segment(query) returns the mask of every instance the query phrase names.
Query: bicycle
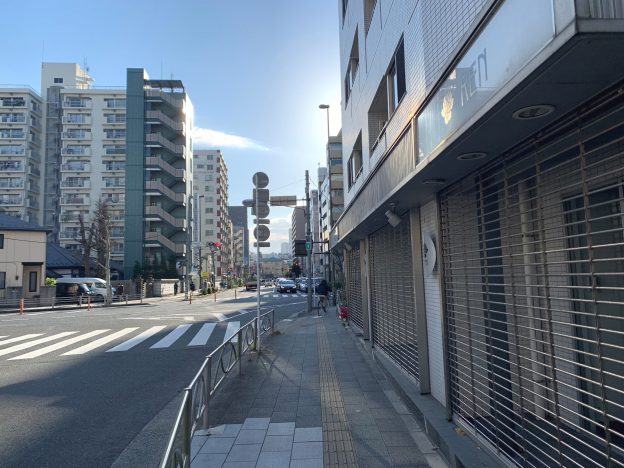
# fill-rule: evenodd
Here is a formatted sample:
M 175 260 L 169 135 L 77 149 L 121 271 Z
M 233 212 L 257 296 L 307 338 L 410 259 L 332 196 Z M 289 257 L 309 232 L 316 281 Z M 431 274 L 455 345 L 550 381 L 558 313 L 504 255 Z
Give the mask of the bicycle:
M 327 313 L 327 307 L 326 309 L 327 300 L 327 296 L 321 295 L 318 296 L 317 309 L 317 315 L 320 315 L 321 306 L 325 314 Z

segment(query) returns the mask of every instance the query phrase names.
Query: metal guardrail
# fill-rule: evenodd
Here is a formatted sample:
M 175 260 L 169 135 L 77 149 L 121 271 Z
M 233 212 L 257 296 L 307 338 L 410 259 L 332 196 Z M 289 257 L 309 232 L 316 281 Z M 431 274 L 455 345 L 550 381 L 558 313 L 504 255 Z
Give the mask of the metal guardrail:
M 238 365 L 239 376 L 242 370 L 242 355 L 251 348 L 257 349 L 257 316 L 250 321 L 241 327 L 227 340 L 209 354 L 188 387 L 184 388 L 184 394 L 166 450 L 159 466 L 161 468 L 189 468 L 191 463 L 191 442 L 193 435 L 197 430 L 210 428 L 208 407 L 210 400 L 224 381 L 228 374 Z M 260 316 L 260 336 L 274 328 L 275 322 L 275 308 Z
M 72 306 L 79 308 L 83 308 L 103 305 L 104 301 L 101 297 L 91 296 L 80 296 L 76 297 L 68 297 L 28 298 L 0 299 L 0 312 L 25 311 L 30 309 L 64 307 L 66 308 Z M 143 301 L 144 296 L 137 294 L 124 294 L 113 296 L 112 304 L 127 304 L 133 301 Z

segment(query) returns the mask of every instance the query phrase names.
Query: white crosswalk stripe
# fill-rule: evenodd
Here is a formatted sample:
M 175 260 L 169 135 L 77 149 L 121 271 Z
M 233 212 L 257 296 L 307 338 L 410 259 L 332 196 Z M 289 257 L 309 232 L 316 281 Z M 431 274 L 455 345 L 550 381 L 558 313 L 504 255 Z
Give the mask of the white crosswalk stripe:
M 151 349 L 166 348 L 170 346 L 182 336 L 191 326 L 191 324 L 184 324 L 177 327 L 167 335 L 155 344 L 150 347 Z
M 65 340 L 43 348 L 18 356 L 10 358 L 9 360 L 16 360 L 31 359 L 71 345 L 77 342 L 82 341 L 101 334 L 111 330 L 106 329 L 101 330 L 97 330 Z
M 130 339 L 106 351 L 109 352 L 113 352 L 126 351 L 139 344 L 160 331 L 166 327 L 164 326 L 154 326 L 149 329 Z
M 240 327 L 240 322 L 238 321 L 229 321 L 227 327 L 223 341 L 224 342 L 228 341 L 235 333 Z M 233 342 L 237 342 L 239 337 L 235 336 L 231 341 Z
M 47 337 L 42 338 L 17 345 L 1 350 L 0 351 L 0 356 L 1 356 L 26 349 L 34 347 L 40 344 L 55 340 L 67 336 L 78 333 L 76 330 L 71 332 L 64 332 L 54 335 Z
M 227 317 L 223 314 L 219 313 L 215 313 L 214 315 L 219 321 L 223 321 L 227 320 Z
M 0 345 L 1 345 L 22 341 L 39 336 L 43 335 L 41 334 L 28 334 L 22 336 L 8 339 L 0 341 Z
M 188 346 L 201 346 L 206 345 L 212 333 L 216 327 L 216 323 L 205 323 L 191 341 Z
M 88 352 L 111 342 L 131 332 L 140 329 L 137 327 L 128 327 L 130 328 L 125 328 L 117 332 L 99 339 L 80 347 L 62 354 L 63 355 L 79 355 L 84 354 Z

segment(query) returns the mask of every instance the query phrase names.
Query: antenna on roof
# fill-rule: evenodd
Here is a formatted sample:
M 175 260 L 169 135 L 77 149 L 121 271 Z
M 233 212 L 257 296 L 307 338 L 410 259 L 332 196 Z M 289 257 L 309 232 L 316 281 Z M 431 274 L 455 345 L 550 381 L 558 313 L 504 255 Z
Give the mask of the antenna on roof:
M 83 68 L 86 73 L 89 73 L 90 71 L 90 67 L 88 65 L 87 59 L 85 56 L 83 59 Z

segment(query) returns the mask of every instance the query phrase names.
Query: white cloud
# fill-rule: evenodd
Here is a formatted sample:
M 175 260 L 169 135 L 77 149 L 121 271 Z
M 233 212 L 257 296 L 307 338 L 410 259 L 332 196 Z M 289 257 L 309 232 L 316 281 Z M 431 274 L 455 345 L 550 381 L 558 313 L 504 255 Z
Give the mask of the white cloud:
M 215 130 L 198 127 L 193 127 L 193 140 L 194 146 L 207 146 L 213 148 L 231 148 L 250 149 L 262 151 L 268 151 L 268 148 L 248 138 L 240 136 L 229 134 Z

